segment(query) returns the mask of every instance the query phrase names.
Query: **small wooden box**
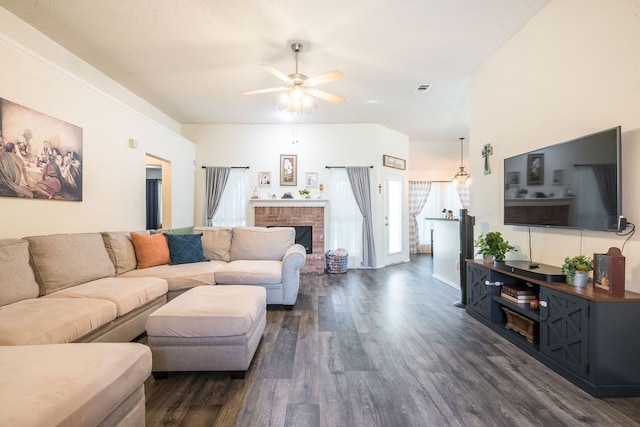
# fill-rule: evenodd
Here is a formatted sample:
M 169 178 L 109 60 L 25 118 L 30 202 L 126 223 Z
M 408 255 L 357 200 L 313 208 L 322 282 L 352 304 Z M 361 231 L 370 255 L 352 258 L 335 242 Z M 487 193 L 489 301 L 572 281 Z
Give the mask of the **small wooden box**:
M 502 309 L 505 313 L 507 318 L 507 323 L 505 324 L 505 328 L 515 331 L 527 338 L 530 343 L 537 343 L 539 339 L 539 324 L 536 322 L 513 311 L 503 306 Z
M 594 254 L 594 277 L 593 281 L 595 290 L 601 290 L 616 295 L 625 295 L 625 258 L 622 254 L 619 248 L 611 247 L 606 254 Z

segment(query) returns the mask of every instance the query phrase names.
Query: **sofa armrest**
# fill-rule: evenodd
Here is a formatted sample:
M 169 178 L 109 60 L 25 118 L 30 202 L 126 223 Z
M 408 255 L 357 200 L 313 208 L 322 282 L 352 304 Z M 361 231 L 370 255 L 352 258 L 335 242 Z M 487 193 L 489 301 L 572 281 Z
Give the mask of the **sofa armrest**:
M 299 279 L 300 271 L 306 262 L 306 251 L 303 245 L 295 244 L 290 247 L 286 251 L 282 261 L 282 269 L 283 299 L 283 305 L 294 305 L 296 301 L 299 288 Z

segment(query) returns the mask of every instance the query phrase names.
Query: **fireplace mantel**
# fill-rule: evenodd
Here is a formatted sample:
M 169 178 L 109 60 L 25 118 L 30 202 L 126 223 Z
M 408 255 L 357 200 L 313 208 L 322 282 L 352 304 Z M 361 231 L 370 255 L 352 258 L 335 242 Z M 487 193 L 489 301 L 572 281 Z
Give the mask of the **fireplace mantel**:
M 325 207 L 329 202 L 328 200 L 324 199 L 250 199 L 250 203 L 255 207 Z

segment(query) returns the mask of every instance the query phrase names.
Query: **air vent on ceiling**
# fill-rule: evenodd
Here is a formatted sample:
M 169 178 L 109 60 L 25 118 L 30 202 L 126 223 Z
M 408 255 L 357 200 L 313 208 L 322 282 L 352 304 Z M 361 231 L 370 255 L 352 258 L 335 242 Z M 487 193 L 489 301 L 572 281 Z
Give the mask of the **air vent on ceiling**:
M 431 85 L 432 84 L 421 84 L 415 89 L 415 93 L 425 93 L 430 89 Z

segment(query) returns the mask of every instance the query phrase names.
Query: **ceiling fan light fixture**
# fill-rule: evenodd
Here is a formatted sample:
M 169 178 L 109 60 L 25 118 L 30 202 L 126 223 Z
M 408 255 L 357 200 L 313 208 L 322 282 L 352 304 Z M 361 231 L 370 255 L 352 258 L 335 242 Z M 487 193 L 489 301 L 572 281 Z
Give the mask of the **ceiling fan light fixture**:
M 287 75 L 276 68 L 267 64 L 261 64 L 260 67 L 278 78 L 284 82 L 284 87 L 278 87 L 241 92 L 244 95 L 249 95 L 273 92 L 282 92 L 282 94 L 273 101 L 281 109 L 289 112 L 301 114 L 305 112 L 310 113 L 319 108 L 315 99 L 316 97 L 335 104 L 341 104 L 345 102 L 345 98 L 323 91 L 314 88 L 315 86 L 321 84 L 341 79 L 344 77 L 343 73 L 337 70 L 332 71 L 310 78 L 304 74 L 299 72 L 298 65 L 298 55 L 303 47 L 301 43 L 293 43 L 291 46 L 295 59 L 295 73 Z

